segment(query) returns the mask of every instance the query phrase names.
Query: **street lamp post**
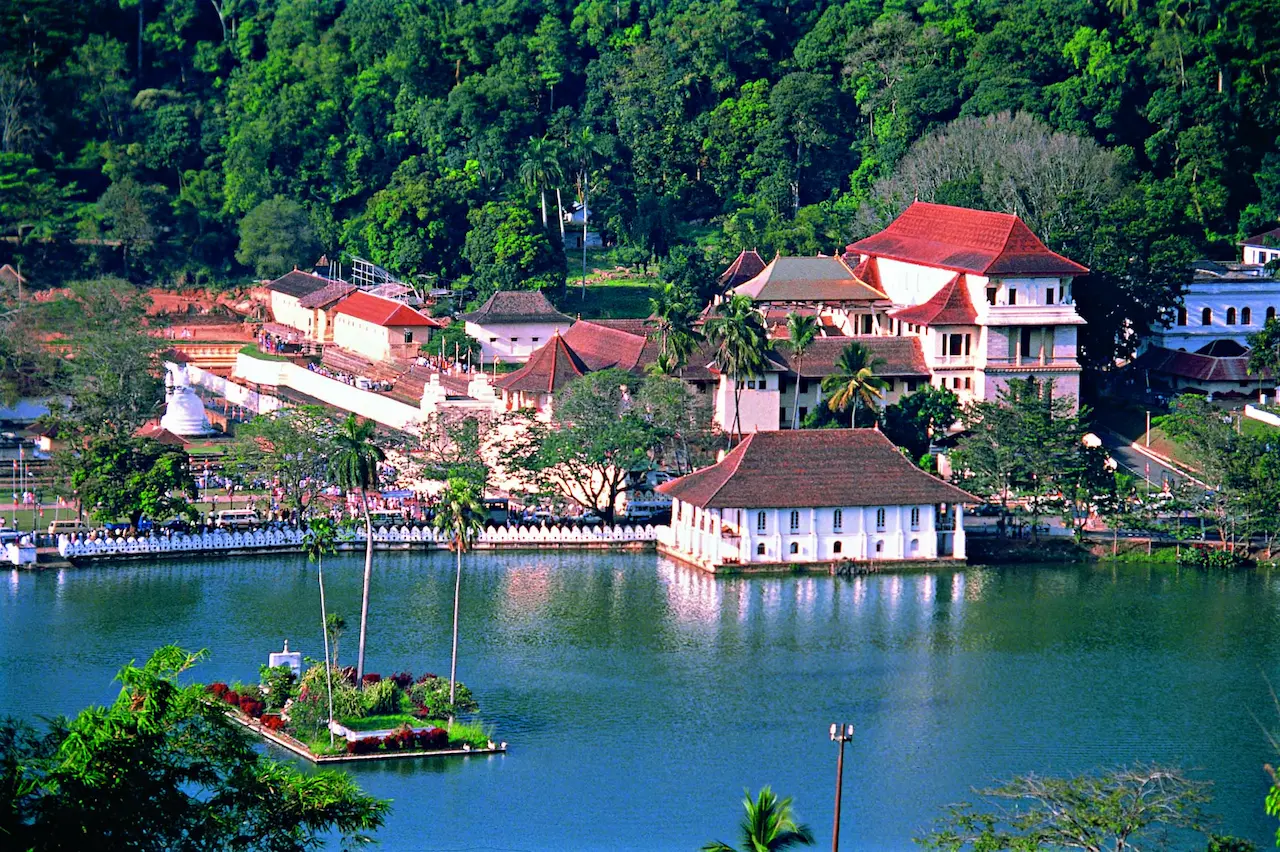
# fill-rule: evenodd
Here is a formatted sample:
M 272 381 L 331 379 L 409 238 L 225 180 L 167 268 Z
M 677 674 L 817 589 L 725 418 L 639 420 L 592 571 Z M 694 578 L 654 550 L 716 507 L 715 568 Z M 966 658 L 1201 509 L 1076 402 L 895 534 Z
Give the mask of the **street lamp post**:
M 835 799 L 832 852 L 838 852 L 841 812 L 843 757 L 845 743 L 853 739 L 855 727 L 851 724 L 833 724 L 830 728 L 831 741 L 839 743 L 837 766 L 837 778 Z

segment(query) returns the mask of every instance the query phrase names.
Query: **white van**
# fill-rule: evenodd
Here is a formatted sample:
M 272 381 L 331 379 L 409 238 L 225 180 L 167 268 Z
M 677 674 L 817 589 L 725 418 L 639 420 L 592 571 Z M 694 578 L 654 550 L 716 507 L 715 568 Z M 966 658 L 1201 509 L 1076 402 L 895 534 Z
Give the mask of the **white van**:
M 215 527 L 229 529 L 246 529 L 260 525 L 260 520 L 255 510 L 249 509 L 242 509 L 240 510 L 220 510 L 215 517 Z
M 69 535 L 87 532 L 87 528 L 80 522 L 74 519 L 66 519 L 52 521 L 48 527 L 48 535 L 55 536 L 64 534 Z

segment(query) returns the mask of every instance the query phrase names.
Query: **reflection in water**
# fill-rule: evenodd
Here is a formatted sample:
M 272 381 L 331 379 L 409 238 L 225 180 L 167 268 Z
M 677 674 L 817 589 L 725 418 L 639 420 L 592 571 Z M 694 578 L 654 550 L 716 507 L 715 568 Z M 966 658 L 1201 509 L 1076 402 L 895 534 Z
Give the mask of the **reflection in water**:
M 358 766 L 351 770 L 372 794 L 395 800 L 381 839 L 386 849 L 411 848 L 430 835 L 434 848 L 663 850 L 694 848 L 736 824 L 741 790 L 769 784 L 794 798 L 804 820 L 821 828 L 831 824 L 829 723 L 841 718 L 858 726 L 845 777 L 846 849 L 904 850 L 945 804 L 966 798 L 971 788 L 1018 772 L 1067 773 L 1133 760 L 1164 761 L 1197 768 L 1214 783 L 1223 831 L 1265 842 L 1271 830 L 1259 806 L 1267 784 L 1258 767 L 1273 758 L 1250 715 L 1271 707 L 1265 679 L 1280 681 L 1280 578 L 1263 572 L 1224 576 L 1157 568 L 1066 566 L 856 577 L 715 578 L 650 554 L 472 554 L 464 566 L 459 673 L 481 698 L 485 720 L 513 746 L 505 758 Z M 0 603 L 0 714 L 55 715 L 114 698 L 114 670 L 166 642 L 211 650 L 208 679 L 248 679 L 286 634 L 308 653 L 321 647 L 314 569 L 267 559 L 162 563 L 44 573 L 14 571 Z M 439 671 L 449 660 L 454 564 L 449 554 L 380 554 L 374 565 L 369 648 L 373 670 Z M 325 562 L 330 607 L 358 626 L 362 559 L 348 553 Z M 354 660 L 354 628 L 342 642 L 344 661 Z M 58 689 L 39 689 L 51 672 L 58 672 Z M 544 807 L 549 799 L 572 802 L 569 809 Z

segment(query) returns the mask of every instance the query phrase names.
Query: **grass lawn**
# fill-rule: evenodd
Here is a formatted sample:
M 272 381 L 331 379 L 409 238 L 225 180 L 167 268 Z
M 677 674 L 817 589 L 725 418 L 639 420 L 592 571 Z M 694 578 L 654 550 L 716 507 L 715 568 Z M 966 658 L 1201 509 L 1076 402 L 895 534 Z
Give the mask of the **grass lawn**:
M 1146 409 L 1119 401 L 1105 409 L 1096 409 L 1094 413 L 1096 422 L 1099 426 L 1107 428 L 1133 442 L 1146 446 Z M 1151 429 L 1150 442 L 1151 450 L 1193 470 L 1199 470 L 1199 462 L 1192 453 L 1172 438 L 1157 425 Z M 1159 416 L 1153 412 L 1153 417 Z
M 625 279 L 588 285 L 584 297 L 580 286 L 570 285 L 564 297 L 554 300 L 558 309 L 571 316 L 580 316 L 584 319 L 607 319 L 646 318 L 651 314 L 649 301 L 656 291 L 657 282 L 652 279 Z
M 241 353 L 257 359 L 270 361 L 285 362 L 291 359 L 270 353 L 263 353 L 256 344 L 247 344 L 238 351 Z
M 420 719 L 409 714 L 388 714 L 384 715 L 369 716 L 341 721 L 342 725 L 352 730 L 363 731 L 393 729 L 406 724 L 416 727 L 422 727 L 433 723 Z
M 1280 436 L 1280 429 L 1269 424 L 1241 415 L 1240 426 L 1242 434 L 1264 439 L 1269 439 L 1273 440 Z

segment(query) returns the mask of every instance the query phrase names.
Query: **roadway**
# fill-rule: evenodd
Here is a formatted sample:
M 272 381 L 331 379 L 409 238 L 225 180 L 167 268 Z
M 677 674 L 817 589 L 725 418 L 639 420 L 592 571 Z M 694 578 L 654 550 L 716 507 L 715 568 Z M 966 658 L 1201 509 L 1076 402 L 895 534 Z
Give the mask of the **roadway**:
M 1165 482 L 1180 483 L 1188 478 L 1184 473 L 1142 453 L 1131 446 L 1130 442 L 1121 436 L 1107 429 L 1101 429 L 1096 432 L 1106 450 L 1122 469 L 1139 479 L 1145 480 L 1149 475 L 1153 488 L 1162 488 Z

